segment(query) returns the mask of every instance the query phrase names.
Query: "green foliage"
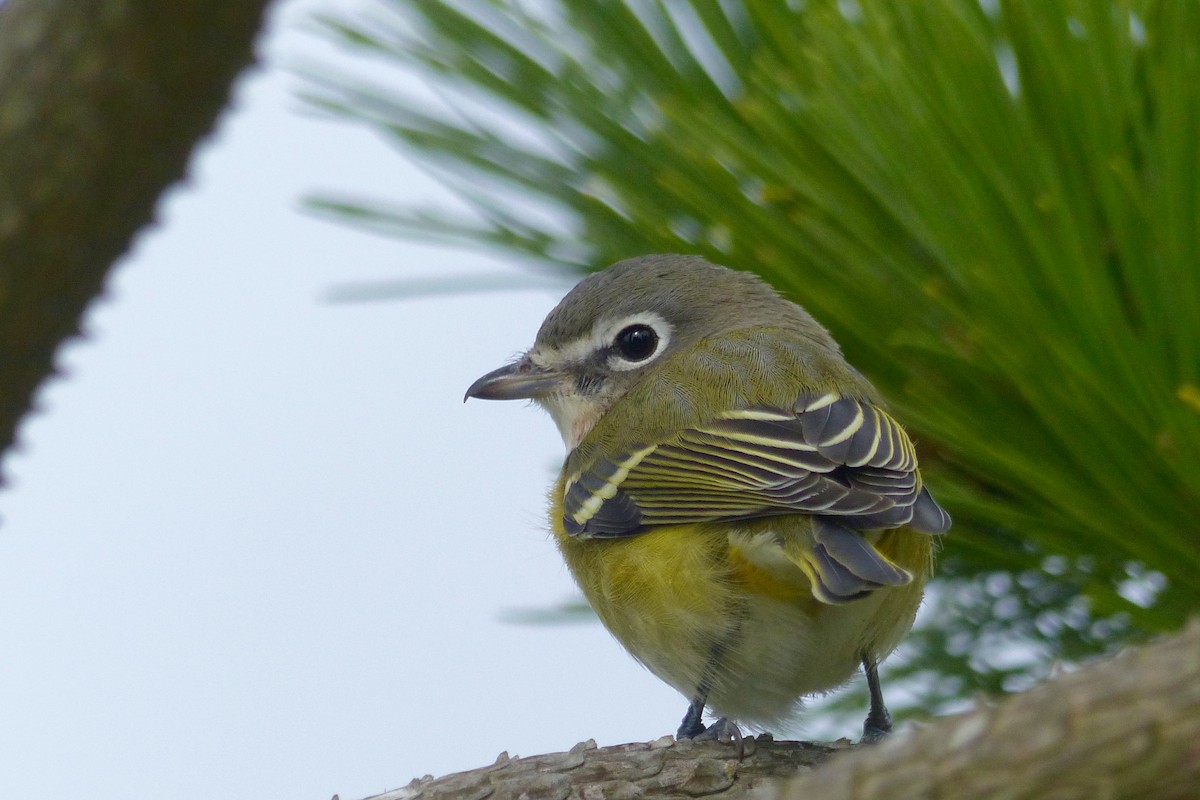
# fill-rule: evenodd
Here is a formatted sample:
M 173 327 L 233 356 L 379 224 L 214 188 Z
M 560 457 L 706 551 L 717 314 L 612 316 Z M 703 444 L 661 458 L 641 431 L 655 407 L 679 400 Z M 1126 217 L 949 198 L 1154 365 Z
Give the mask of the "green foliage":
M 646 252 L 687 252 L 764 275 L 829 326 L 852 360 L 878 385 L 916 436 L 928 482 L 956 519 L 941 569 L 944 579 L 900 671 L 925 678 L 924 709 L 941 708 L 977 691 L 1006 691 L 1044 673 L 1054 659 L 1078 660 L 1143 634 L 1176 628 L 1200 601 L 1200 240 L 1200 4 L 1170 0 L 928 0 L 616 2 L 396 1 L 370 21 L 324 20 L 325 31 L 351 47 L 414 69 L 443 90 L 444 103 L 418 101 L 352 80 L 313 79 L 312 103 L 378 127 L 432 168 L 473 208 L 473 215 L 328 202 L 316 205 L 347 220 L 406 235 L 484 246 L 584 270 Z

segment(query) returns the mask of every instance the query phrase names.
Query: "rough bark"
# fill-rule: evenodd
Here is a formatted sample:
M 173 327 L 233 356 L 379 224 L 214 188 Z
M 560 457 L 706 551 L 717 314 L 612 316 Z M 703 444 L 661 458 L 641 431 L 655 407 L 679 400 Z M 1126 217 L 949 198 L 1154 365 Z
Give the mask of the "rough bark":
M 746 741 L 746 755 L 740 762 L 730 744 L 674 742 L 670 737 L 656 742 L 597 748 L 593 741 L 578 745 L 569 752 L 514 759 L 505 754 L 492 766 L 435 779 L 427 777 L 369 800 L 563 800 L 567 798 L 678 798 L 708 796 L 731 800 L 750 797 L 789 800 L 904 800 L 933 797 L 939 800 L 1051 798 L 1057 800 L 1158 798 L 1163 800 L 1200 796 L 1200 622 L 1184 633 L 1085 667 L 1000 703 L 942 719 L 874 746 L 773 741 L 766 737 Z
M 886 797 L 890 800 L 980 798 L 1079 800 L 1200 797 L 1200 623 L 1193 623 L 1182 635 L 1126 651 L 1115 658 L 1064 675 L 999 704 L 941 720 L 911 734 L 835 760 L 822 769 L 788 785 L 782 796 L 785 800 Z
M 162 190 L 183 175 L 193 145 L 208 130 L 227 101 L 231 81 L 252 59 L 252 46 L 267 0 L 8 0 L 0 8 L 0 452 L 8 448 L 39 384 L 51 373 L 57 345 L 79 331 L 80 319 L 89 301 L 101 291 L 111 265 L 127 249 L 135 233 L 152 218 L 154 205 Z
M 852 747 L 849 741 L 831 744 L 773 741 L 767 736 L 745 740 L 741 761 L 733 745 L 717 742 L 676 741 L 669 736 L 653 742 L 627 744 L 598 748 L 594 740 L 580 743 L 567 752 L 513 759 L 503 752 L 494 765 L 436 779 L 429 777 L 415 780 L 402 789 L 375 796 L 367 800 L 557 800 L 586 797 L 590 800 L 615 800 L 619 798 L 719 796 L 733 798 L 753 795 L 776 796 L 782 779 L 806 772 L 840 749 Z

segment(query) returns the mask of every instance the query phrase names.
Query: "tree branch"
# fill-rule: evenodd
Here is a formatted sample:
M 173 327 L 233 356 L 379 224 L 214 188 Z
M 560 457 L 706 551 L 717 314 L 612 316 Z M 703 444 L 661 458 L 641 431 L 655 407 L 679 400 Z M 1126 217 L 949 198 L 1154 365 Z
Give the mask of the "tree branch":
M 1126 651 L 1116 657 L 1061 676 L 995 705 L 935 722 L 911 734 L 831 761 L 827 766 L 790 784 L 782 795 L 785 800 L 859 798 L 913 799 L 920 798 L 1049 798 L 1073 800 L 1195 797 L 1200 788 L 1200 622 L 1193 623 L 1180 635 Z
M 39 384 L 52 371 L 54 354 L 61 341 L 77 333 L 84 308 L 100 292 L 111 265 L 128 247 L 135 233 L 152 218 L 154 205 L 163 189 L 183 175 L 193 146 L 226 104 L 232 79 L 252 60 L 252 42 L 261 24 L 265 0 L 10 0 L 0 5 L 0 233 L 0 451 L 7 450 Z
M 723 800 L 776 797 L 786 800 L 872 800 L 1021 798 L 1089 799 L 1192 798 L 1200 782 L 1200 622 L 1183 633 L 1082 668 L 994 705 L 939 720 L 875 746 L 772 741 L 768 736 L 749 740 L 740 763 L 732 746 L 713 742 L 676 742 L 669 737 L 653 742 L 597 748 L 593 741 L 578 745 L 569 752 L 513 759 L 505 754 L 492 766 L 435 779 L 427 777 L 369 800 L 436 800 L 464 798 L 562 800 L 568 798 L 719 797 Z
M 598 748 L 593 740 L 580 743 L 567 752 L 513 759 L 503 752 L 494 765 L 435 779 L 430 777 L 414 780 L 406 787 L 372 797 L 367 800 L 459 800 L 469 798 L 496 800 L 564 800 L 568 798 L 613 798 L 718 796 L 722 798 L 742 798 L 754 793 L 777 794 L 781 779 L 806 771 L 840 749 L 851 747 L 849 742 L 828 745 L 794 741 L 776 742 L 765 736 L 746 740 L 743 758 L 739 761 L 735 746 L 715 741 L 676 741 L 670 735 L 656 741 Z

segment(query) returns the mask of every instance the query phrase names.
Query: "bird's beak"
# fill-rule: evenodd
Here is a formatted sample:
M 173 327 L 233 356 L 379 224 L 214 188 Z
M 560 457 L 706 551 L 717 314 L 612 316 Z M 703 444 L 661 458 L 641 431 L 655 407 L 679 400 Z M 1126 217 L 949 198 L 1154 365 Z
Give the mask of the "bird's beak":
M 468 389 L 464 397 L 464 402 L 471 398 L 490 400 L 539 399 L 555 392 L 564 385 L 565 374 L 535 365 L 527 355 L 517 361 L 490 372 L 477 379 Z

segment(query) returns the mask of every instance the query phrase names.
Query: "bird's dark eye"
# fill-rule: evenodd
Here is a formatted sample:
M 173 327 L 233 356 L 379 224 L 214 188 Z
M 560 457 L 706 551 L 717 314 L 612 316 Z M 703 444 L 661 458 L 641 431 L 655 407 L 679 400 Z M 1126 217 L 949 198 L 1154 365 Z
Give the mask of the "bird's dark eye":
M 614 342 L 615 346 L 625 359 L 636 362 L 649 358 L 657 349 L 659 338 L 654 329 L 648 325 L 642 324 L 635 324 L 625 328 L 618 333 Z

